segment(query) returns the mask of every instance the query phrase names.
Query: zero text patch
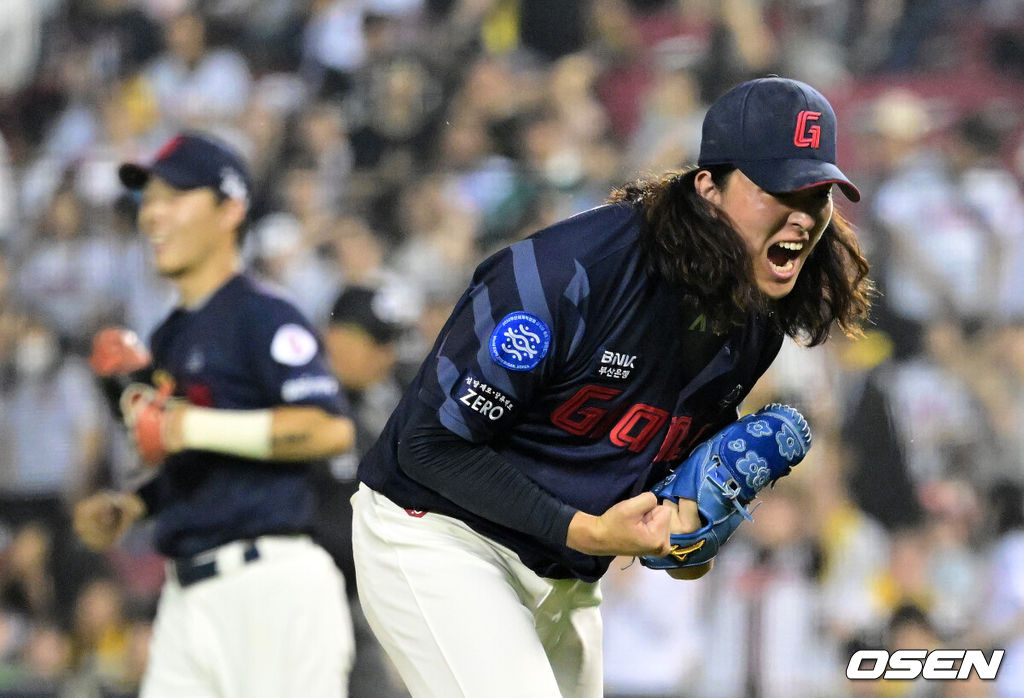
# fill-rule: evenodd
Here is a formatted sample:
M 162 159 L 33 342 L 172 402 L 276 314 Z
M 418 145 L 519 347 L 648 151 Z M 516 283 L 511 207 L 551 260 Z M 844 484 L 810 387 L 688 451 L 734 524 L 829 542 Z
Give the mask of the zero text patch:
M 514 412 L 516 408 L 516 403 L 512 398 L 501 391 L 482 381 L 470 374 L 466 374 L 464 378 L 457 383 L 452 393 L 455 400 L 462 405 L 494 422 L 498 421 Z

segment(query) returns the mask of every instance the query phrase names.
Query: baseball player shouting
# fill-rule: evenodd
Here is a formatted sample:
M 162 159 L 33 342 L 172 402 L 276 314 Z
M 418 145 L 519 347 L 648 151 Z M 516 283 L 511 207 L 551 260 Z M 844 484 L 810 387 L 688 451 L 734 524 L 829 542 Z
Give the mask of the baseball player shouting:
M 152 358 L 129 331 L 109 327 L 96 336 L 91 364 L 100 376 L 153 375 L 153 385 L 134 383 L 120 397 L 121 409 L 141 455 L 158 472 L 138 493 L 101 492 L 81 502 L 75 509 L 75 527 L 85 544 L 99 550 L 111 545 L 141 516 L 155 516 L 156 548 L 169 559 L 141 694 L 143 698 L 301 696 L 336 698 L 345 695 L 354 646 L 342 576 L 326 551 L 309 539 L 313 500 L 308 478 L 311 463 L 350 449 L 354 431 L 335 377 L 328 369 L 320 340 L 300 311 L 242 274 L 238 248 L 250 186 L 245 166 L 235 151 L 207 136 L 191 133 L 176 137 L 164 147 L 150 167 L 123 164 L 119 175 L 128 189 L 140 191 L 139 226 L 152 244 L 157 270 L 176 284 L 182 303 L 152 334 Z
M 681 551 L 669 536 L 710 524 L 692 498 L 660 500 L 649 490 L 698 444 L 737 420 L 739 404 L 775 358 L 785 334 L 815 345 L 825 341 L 833 325 L 854 334 L 867 316 L 871 286 L 853 229 L 833 209 L 833 187 L 855 202 L 860 194 L 835 164 L 836 117 L 825 97 L 806 84 L 778 77 L 742 83 L 713 104 L 706 115 L 697 167 L 634 183 L 614 193 L 608 204 L 571 217 L 497 253 L 481 264 L 385 430 L 359 466 L 360 489 L 354 496 L 353 539 L 360 598 L 368 619 L 414 697 L 599 696 L 603 693 L 598 581 L 616 554 L 682 562 L 672 574 L 692 578 L 708 571 L 710 560 L 686 567 L 685 557 L 708 540 Z M 794 409 L 738 425 L 779 450 L 760 458 L 738 435 L 721 448 L 744 452 L 745 485 L 723 478 L 725 496 L 742 514 L 746 496 L 789 470 L 810 443 Z

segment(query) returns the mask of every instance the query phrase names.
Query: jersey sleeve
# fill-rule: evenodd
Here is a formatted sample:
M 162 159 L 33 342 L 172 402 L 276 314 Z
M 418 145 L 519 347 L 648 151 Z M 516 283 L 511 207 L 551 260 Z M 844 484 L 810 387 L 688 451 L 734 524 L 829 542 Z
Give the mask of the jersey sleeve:
M 426 363 L 419 398 L 437 411 L 439 420 L 449 430 L 474 443 L 485 443 L 509 430 L 529 408 L 531 402 L 558 373 L 580 325 L 579 298 L 573 298 L 573 288 L 584 286 L 577 277 L 583 271 L 574 267 L 573 259 L 540 258 L 531 238 L 498 252 L 478 267 L 470 286 L 454 309 Z
M 250 309 L 252 346 L 251 360 L 254 377 L 266 393 L 268 402 L 281 405 L 302 405 L 319 407 L 332 414 L 348 415 L 350 411 L 343 391 L 328 362 L 322 339 L 298 309 L 279 299 L 268 299 L 257 309 Z

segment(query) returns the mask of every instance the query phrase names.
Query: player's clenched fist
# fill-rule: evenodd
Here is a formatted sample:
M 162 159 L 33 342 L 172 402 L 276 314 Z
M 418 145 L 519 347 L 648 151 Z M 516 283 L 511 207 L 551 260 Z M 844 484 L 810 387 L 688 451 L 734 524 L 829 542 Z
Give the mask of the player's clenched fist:
M 145 505 L 137 495 L 129 493 L 107 492 L 100 492 L 80 501 L 75 507 L 73 514 L 73 526 L 77 534 L 86 546 L 93 550 L 101 551 L 110 547 L 139 519 L 145 514 Z
M 598 517 L 578 511 L 571 521 L 567 536 L 567 546 L 590 555 L 665 555 L 670 548 L 669 539 L 672 515 L 668 507 L 659 506 L 657 498 L 650 491 L 616 504 Z
M 88 363 L 97 376 L 105 377 L 130 374 L 144 368 L 150 364 L 152 359 L 148 350 L 139 339 L 135 332 L 121 327 L 105 327 L 93 336 L 92 350 Z

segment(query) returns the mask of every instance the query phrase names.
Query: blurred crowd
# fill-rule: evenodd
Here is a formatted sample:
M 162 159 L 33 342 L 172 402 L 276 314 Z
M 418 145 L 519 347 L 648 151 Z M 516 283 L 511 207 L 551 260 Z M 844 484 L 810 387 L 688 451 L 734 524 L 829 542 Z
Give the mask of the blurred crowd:
M 879 290 L 871 328 L 862 339 L 836 338 L 814 351 L 790 343 L 746 404 L 752 410 L 773 399 L 796 405 L 809 419 L 816 442 L 807 460 L 769 494 L 703 580 L 679 583 L 623 559 L 604 580 L 608 696 L 1024 696 L 1024 237 L 1024 2 L 1002 0 L 2 0 L 0 70 L 0 696 L 134 696 L 141 674 L 163 567 L 141 526 L 108 555 L 88 553 L 69 532 L 68 505 L 100 486 L 131 487 L 140 467 L 85 366 L 93 332 L 107 324 L 126 325 L 145 337 L 175 303 L 172 292 L 155 276 L 115 169 L 122 160 L 148 160 L 168 137 L 186 127 L 213 131 L 239 148 L 251 162 L 257 186 L 244 248 L 250 270 L 283 289 L 322 328 L 336 370 L 353 402 L 361 449 L 369 447 L 479 260 L 496 249 L 574 212 L 600 204 L 611 188 L 644 173 L 675 169 L 695 160 L 705 105 L 741 80 L 774 73 L 810 82 L 833 101 L 840 124 L 840 164 L 865 194 L 860 205 L 836 202 L 860 230 Z M 1006 648 L 998 682 L 847 682 L 844 668 L 856 648 Z M 322 534 L 345 568 L 348 506 L 355 457 L 323 472 Z M 364 631 L 352 696 L 403 695 Z

